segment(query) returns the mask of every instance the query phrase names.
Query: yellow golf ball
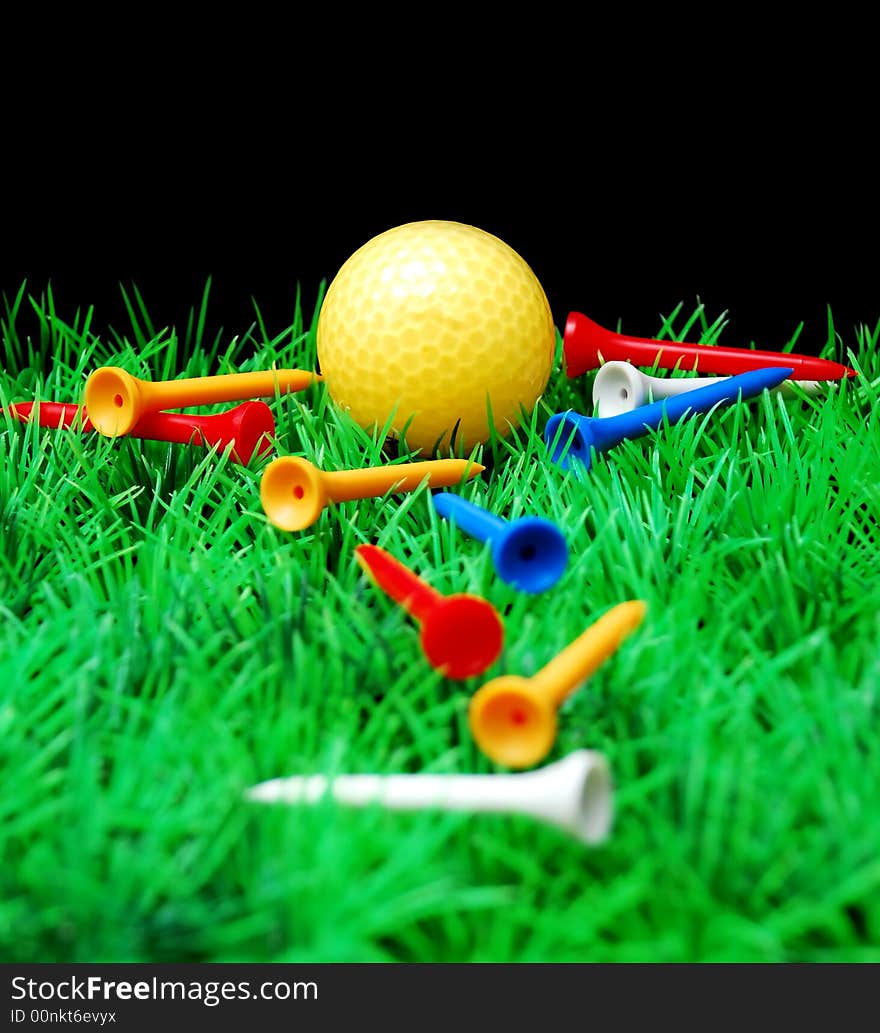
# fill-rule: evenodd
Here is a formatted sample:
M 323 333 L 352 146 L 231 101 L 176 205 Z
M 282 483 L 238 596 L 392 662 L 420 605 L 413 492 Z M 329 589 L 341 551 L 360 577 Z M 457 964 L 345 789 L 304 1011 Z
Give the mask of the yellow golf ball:
M 555 346 L 555 327 L 544 289 L 527 263 L 502 240 L 476 227 L 449 221 L 420 221 L 395 227 L 369 240 L 345 262 L 330 285 L 318 318 L 317 345 L 321 373 L 332 400 L 364 427 L 384 426 L 390 418 L 393 436 L 404 436 L 408 447 L 425 451 L 469 448 L 490 438 L 490 417 L 499 435 L 506 435 L 534 405 L 548 382 Z

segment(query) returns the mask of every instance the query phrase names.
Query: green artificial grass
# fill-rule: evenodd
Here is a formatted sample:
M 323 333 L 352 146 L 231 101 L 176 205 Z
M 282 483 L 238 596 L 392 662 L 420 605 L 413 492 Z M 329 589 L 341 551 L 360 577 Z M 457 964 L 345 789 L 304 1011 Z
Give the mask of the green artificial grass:
M 533 512 L 557 521 L 569 541 L 572 561 L 559 585 L 540 597 L 521 595 L 495 577 L 487 549 L 436 517 L 424 491 L 334 506 L 308 531 L 288 535 L 267 523 L 257 493 L 267 456 L 244 468 L 209 450 L 27 427 L 0 415 L 0 958 L 5 961 L 571 962 L 880 961 L 880 578 L 877 573 L 880 508 L 880 329 L 837 330 L 829 318 L 827 354 L 845 355 L 862 376 L 815 397 L 765 396 L 622 444 L 581 479 L 547 463 L 541 435 L 548 414 L 570 406 L 589 413 L 592 376 L 567 381 L 558 356 L 547 392 L 523 428 L 475 453 L 488 469 L 460 493 L 506 518 Z M 526 817 L 346 810 L 327 801 L 313 808 L 265 807 L 242 799 L 252 783 L 284 774 L 342 771 L 487 772 L 497 769 L 474 747 L 465 718 L 469 697 L 482 682 L 500 673 L 533 674 L 612 605 L 633 597 L 648 601 L 646 621 L 563 707 L 553 760 L 584 746 L 607 754 L 616 780 L 616 821 L 609 841 L 594 850 Z M 149 380 L 315 363 L 315 318 L 307 322 L 298 298 L 292 326 L 273 336 L 256 310 L 255 326 L 209 335 L 208 290 L 184 330 L 155 328 L 137 291 L 126 292 L 130 326 L 96 336 L 91 309 L 67 318 L 23 288 L 3 308 L 0 405 L 30 398 L 78 400 L 89 371 L 111 362 Z M 483 678 L 453 684 L 424 663 L 414 623 L 367 580 L 352 556 L 361 541 L 382 544 L 442 592 L 482 593 L 503 613 L 507 634 L 503 655 Z M 273 401 L 280 454 L 302 454 L 328 470 L 397 459 L 396 448 L 350 424 L 318 387 Z M 659 329 L 663 336 L 717 341 L 726 321 L 678 307 Z M 22 333 L 25 314 L 38 331 Z

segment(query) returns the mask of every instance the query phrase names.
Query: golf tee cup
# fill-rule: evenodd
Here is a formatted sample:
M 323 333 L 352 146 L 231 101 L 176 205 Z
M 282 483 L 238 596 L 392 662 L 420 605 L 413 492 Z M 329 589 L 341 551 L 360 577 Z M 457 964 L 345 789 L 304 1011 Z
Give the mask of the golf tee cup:
M 315 804 L 329 794 L 338 803 L 355 807 L 365 807 L 377 804 L 389 810 L 409 811 L 427 809 L 527 816 L 560 829 L 587 845 L 597 845 L 607 838 L 613 821 L 613 785 L 608 761 L 602 754 L 588 750 L 577 750 L 552 764 L 527 773 L 455 774 L 343 774 L 330 779 L 322 775 L 300 776 L 274 779 L 252 786 L 245 795 L 250 801 L 267 804 Z
M 495 608 L 486 600 L 477 596 L 462 593 L 443 596 L 387 552 L 375 545 L 360 545 L 354 550 L 357 560 L 379 586 L 421 625 L 420 645 L 430 665 L 451 679 L 464 679 L 481 674 L 497 659 L 503 644 L 503 625 Z
M 655 377 L 647 375 L 628 362 L 615 360 L 607 362 L 598 369 L 593 382 L 592 399 L 596 416 L 600 418 L 611 417 L 632 411 L 643 405 L 666 398 L 696 390 L 726 378 L 680 377 Z M 785 380 L 775 390 L 790 396 L 797 394 L 797 389 L 811 395 L 817 394 L 821 389 L 821 382 L 813 380 Z
M 270 522 L 284 531 L 302 530 L 314 524 L 325 507 L 331 504 L 363 498 L 382 496 L 389 492 L 415 492 L 424 482 L 430 487 L 449 487 L 476 476 L 485 469 L 481 464 L 462 459 L 446 459 L 385 465 L 355 470 L 324 472 L 303 458 L 287 456 L 276 459 L 267 466 L 262 476 L 260 488 L 261 503 Z
M 486 683 L 471 699 L 468 716 L 471 731 L 478 746 L 492 761 L 513 768 L 524 768 L 540 762 L 553 747 L 557 732 L 557 710 L 565 699 L 618 649 L 622 642 L 642 623 L 646 610 L 646 603 L 636 600 L 617 605 L 592 625 L 533 677 L 503 676 Z
M 117 367 L 107 366 L 94 371 L 87 380 L 84 402 L 88 416 L 97 431 L 107 437 L 127 435 L 145 414 L 150 412 L 266 397 L 303 390 L 321 379 L 319 374 L 302 370 L 273 370 L 154 382 L 144 381 Z

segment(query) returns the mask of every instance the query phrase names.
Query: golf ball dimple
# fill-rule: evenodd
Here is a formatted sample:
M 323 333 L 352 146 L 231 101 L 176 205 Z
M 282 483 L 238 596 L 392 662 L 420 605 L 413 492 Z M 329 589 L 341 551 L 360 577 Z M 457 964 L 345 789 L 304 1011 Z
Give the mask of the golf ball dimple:
M 393 436 L 405 436 L 408 447 L 429 452 L 435 447 L 467 449 L 490 438 L 489 414 L 498 434 L 505 435 L 532 408 L 549 380 L 556 340 L 552 314 L 543 288 L 528 264 L 502 240 L 476 227 L 449 221 L 421 221 L 395 227 L 369 240 L 343 264 L 330 286 L 320 312 L 317 331 L 318 358 L 326 386 L 334 402 L 366 429 L 390 423 Z

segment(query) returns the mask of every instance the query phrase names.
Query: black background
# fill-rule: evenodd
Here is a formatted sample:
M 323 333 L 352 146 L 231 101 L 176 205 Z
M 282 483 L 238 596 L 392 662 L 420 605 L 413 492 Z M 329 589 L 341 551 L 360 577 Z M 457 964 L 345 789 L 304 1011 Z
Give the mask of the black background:
M 710 319 L 729 312 L 722 343 L 779 349 L 803 321 L 798 350 L 816 353 L 827 340 L 827 306 L 846 345 L 856 325 L 880 320 L 880 222 L 872 141 L 876 113 L 870 63 L 854 48 L 866 29 L 855 25 L 843 45 L 789 35 L 760 47 L 767 26 L 745 25 L 751 40 L 726 59 L 716 50 L 717 33 L 697 25 L 694 40 L 653 38 L 641 15 L 639 37 L 624 26 L 601 38 L 593 27 L 557 26 L 523 50 L 538 21 L 528 23 L 516 45 L 467 41 L 458 29 L 431 51 L 411 46 L 388 55 L 363 42 L 356 64 L 338 54 L 331 26 L 308 38 L 281 36 L 282 52 L 267 50 L 271 32 L 257 24 L 259 48 L 245 44 L 248 21 L 231 27 L 245 36 L 237 49 L 211 50 L 203 39 L 168 41 L 141 62 L 121 46 L 72 65 L 45 100 L 15 82 L 7 94 L 0 257 L 0 290 L 9 297 L 25 278 L 36 295 L 51 282 L 59 315 L 95 305 L 94 328 L 126 325 L 119 284 L 138 285 L 156 326 L 182 325 L 212 276 L 209 329 L 241 334 L 252 323 L 254 298 L 272 332 L 289 326 L 298 283 L 309 315 L 321 280 L 329 281 L 348 256 L 374 234 L 405 221 L 438 217 L 472 223 L 499 235 L 529 262 L 544 286 L 559 328 L 572 308 L 638 336 L 653 336 L 678 302 L 690 311 L 701 300 Z M 196 50 L 209 67 L 190 68 Z M 298 63 L 305 52 L 319 59 L 315 66 Z
M 856 323 L 876 324 L 880 314 L 876 258 L 877 214 L 872 197 L 855 189 L 845 194 L 831 177 L 798 186 L 794 169 L 752 169 L 748 154 L 731 155 L 723 168 L 681 168 L 677 176 L 654 174 L 650 157 L 622 171 L 592 168 L 589 146 L 567 166 L 565 148 L 546 140 L 543 165 L 521 166 L 498 151 L 471 149 L 471 165 L 452 179 L 450 167 L 391 165 L 362 180 L 353 166 L 350 181 L 322 177 L 317 167 L 286 160 L 260 177 L 251 171 L 235 176 L 194 156 L 109 182 L 59 183 L 38 198 L 21 199 L 17 225 L 6 235 L 0 285 L 8 296 L 27 278 L 30 291 L 38 293 L 51 281 L 58 313 L 69 319 L 76 307 L 96 306 L 96 326 L 125 324 L 120 285 L 138 285 L 156 326 L 181 325 L 211 275 L 210 325 L 240 334 L 253 321 L 255 299 L 271 331 L 290 324 L 297 283 L 309 314 L 321 280 L 330 280 L 348 255 L 373 235 L 400 223 L 429 217 L 471 222 L 502 237 L 530 263 L 544 286 L 559 328 L 571 308 L 640 336 L 654 336 L 664 316 L 680 302 L 688 312 L 701 300 L 710 318 L 729 312 L 724 342 L 780 349 L 803 320 L 799 349 L 815 352 L 825 341 L 829 305 L 839 332 L 849 341 Z

